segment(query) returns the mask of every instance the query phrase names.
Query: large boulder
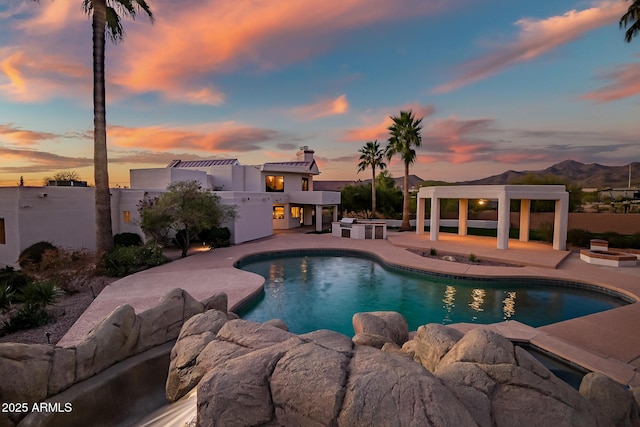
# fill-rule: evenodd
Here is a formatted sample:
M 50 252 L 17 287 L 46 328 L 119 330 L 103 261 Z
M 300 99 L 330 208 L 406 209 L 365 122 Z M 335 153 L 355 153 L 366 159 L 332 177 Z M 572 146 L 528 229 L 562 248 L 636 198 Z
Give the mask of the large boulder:
M 387 338 L 401 347 L 409 339 L 408 325 L 406 320 L 400 313 L 384 311 L 379 312 L 355 313 L 352 319 L 352 324 L 356 335 L 361 334 L 379 335 Z
M 198 379 L 198 425 L 266 425 L 333 426 L 408 425 L 500 427 L 517 425 L 538 426 L 586 426 L 593 427 L 638 425 L 637 407 L 630 392 L 597 377 L 587 379 L 583 386 L 586 398 L 556 377 L 530 354 L 500 335 L 483 329 L 474 330 L 464 335 L 440 325 L 426 325 L 405 347 L 412 350 L 404 352 L 394 343 L 386 343 L 390 351 L 355 344 L 349 338 L 331 331 L 318 331 L 298 336 L 276 328 L 241 320 L 231 320 L 222 326 L 215 337 L 196 355 L 191 376 Z M 193 349 L 202 347 L 195 337 L 212 333 L 206 329 L 202 334 L 192 333 L 179 341 L 193 341 Z M 421 365 L 431 366 L 433 373 Z
M 27 403 L 30 408 L 33 403 L 41 401 L 47 397 L 48 383 L 48 378 L 54 354 L 54 347 L 50 345 L 33 345 L 14 343 L 1 343 L 0 348 L 0 402 L 5 403 Z M 19 412 L 8 415 L 16 423 L 24 414 Z
M 633 393 L 603 374 L 593 372 L 586 374 L 580 385 L 579 392 L 596 408 L 600 409 L 603 414 L 608 414 L 616 427 L 631 427 L 640 425 L 640 415 L 638 411 L 638 406 L 634 398 Z
M 140 336 L 136 348 L 136 352 L 138 353 L 177 338 L 184 322 L 192 316 L 204 312 L 204 305 L 196 300 L 189 294 L 185 291 L 181 289 L 173 289 L 163 296 L 158 305 L 139 314 L 140 328 Z
M 96 374 L 110 366 L 135 354 L 135 349 L 140 333 L 140 323 L 132 306 L 125 304 L 114 309 L 104 320 L 94 327 L 83 341 L 76 345 L 76 381 L 80 381 Z
M 404 350 L 413 353 L 414 360 L 430 371 L 433 372 L 440 361 L 464 335 L 460 332 L 452 328 L 438 324 L 428 324 L 419 327 L 413 339 L 405 344 Z
M 356 347 L 349 369 L 349 378 L 342 408 L 338 420 L 339 426 L 369 426 L 385 424 L 403 426 L 473 426 L 477 424 L 461 402 L 435 377 L 419 365 L 405 357 L 368 347 Z

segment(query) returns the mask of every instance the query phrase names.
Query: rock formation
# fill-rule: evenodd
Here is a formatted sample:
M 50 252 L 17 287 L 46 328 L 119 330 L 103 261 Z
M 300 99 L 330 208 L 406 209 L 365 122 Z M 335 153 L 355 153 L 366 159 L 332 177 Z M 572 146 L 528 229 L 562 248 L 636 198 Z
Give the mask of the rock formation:
M 502 336 L 484 329 L 476 329 L 464 334 L 442 325 L 422 325 L 411 341 L 407 341 L 408 331 L 398 327 L 397 315 L 388 313 L 360 313 L 354 317 L 355 339 L 330 331 L 318 331 L 298 336 L 277 327 L 237 319 L 224 322 L 224 314 L 213 311 L 197 315 L 185 325 L 173 350 L 167 390 L 167 397 L 173 401 L 184 395 L 197 384 L 197 419 L 200 426 L 250 425 L 353 426 L 390 425 L 471 426 L 632 426 L 640 423 L 637 403 L 629 390 L 599 374 L 586 376 L 580 393 L 558 379 L 531 355 Z M 371 345 L 356 345 L 364 336 L 371 340 Z M 378 349 L 381 342 L 385 351 Z

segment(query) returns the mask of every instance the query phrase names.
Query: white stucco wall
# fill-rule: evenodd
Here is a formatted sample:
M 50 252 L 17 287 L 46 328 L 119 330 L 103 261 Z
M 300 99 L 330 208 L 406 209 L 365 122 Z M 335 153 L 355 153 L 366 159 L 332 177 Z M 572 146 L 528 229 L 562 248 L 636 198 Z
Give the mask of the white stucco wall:
M 0 264 L 14 266 L 21 251 L 34 243 L 41 241 L 48 241 L 57 246 L 72 249 L 93 249 L 95 245 L 95 231 L 94 192 L 93 188 L 71 187 L 14 187 L 0 190 L 3 195 L 0 199 L 0 217 L 5 214 L 5 232 L 7 236 L 7 243 L 0 246 Z M 5 195 L 14 198 L 9 201 Z
M 268 197 L 265 193 L 244 192 L 216 192 L 223 204 L 236 206 L 237 215 L 234 221 L 222 225 L 229 228 L 232 234 L 232 243 L 236 244 L 269 236 L 273 234 L 272 223 L 272 204 Z
M 198 170 L 177 168 L 153 168 L 151 169 L 134 169 L 130 170 L 130 187 L 133 189 L 156 190 L 165 190 L 172 182 L 181 181 L 198 181 L 203 188 L 211 188 L 211 184 L 207 176 L 206 172 Z

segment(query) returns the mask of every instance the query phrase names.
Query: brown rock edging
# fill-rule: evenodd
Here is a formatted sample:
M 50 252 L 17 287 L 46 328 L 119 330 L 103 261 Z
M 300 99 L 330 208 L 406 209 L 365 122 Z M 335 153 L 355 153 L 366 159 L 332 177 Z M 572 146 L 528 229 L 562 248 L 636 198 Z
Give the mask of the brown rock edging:
M 191 330 L 178 340 L 172 354 L 172 367 L 167 384 L 167 395 L 174 399 L 189 392 L 187 386 L 176 392 L 175 384 L 197 384 L 197 425 L 272 425 L 339 426 L 380 425 L 391 419 L 395 425 L 485 426 L 504 425 L 548 425 L 631 426 L 640 424 L 640 414 L 632 392 L 600 374 L 591 374 L 584 384 L 589 390 L 579 392 L 557 378 L 530 354 L 499 334 L 485 329 L 476 329 L 464 334 L 442 325 L 424 325 L 400 350 L 389 336 L 386 324 L 356 333 L 386 340 L 385 351 L 369 346 L 356 345 L 347 337 L 331 331 L 319 331 L 299 336 L 267 325 L 241 320 L 229 320 L 214 334 L 209 330 Z M 382 313 L 381 318 L 389 318 L 388 313 Z M 204 345 L 203 351 L 193 350 Z
M 162 297 L 157 306 L 138 314 L 128 305 L 121 305 L 91 330 L 83 340 L 75 346 L 67 348 L 52 345 L 5 343 L 0 343 L 0 394 L 3 402 L 21 402 L 31 406 L 55 395 L 82 381 L 94 376 L 115 364 L 150 349 L 176 339 L 184 322 L 195 314 L 204 312 L 205 305 L 216 307 L 226 313 L 227 295 L 214 295 L 203 304 L 195 300 L 186 292 L 180 289 L 173 289 Z M 26 415 L 25 411 L 0 415 L 0 424 L 18 422 Z

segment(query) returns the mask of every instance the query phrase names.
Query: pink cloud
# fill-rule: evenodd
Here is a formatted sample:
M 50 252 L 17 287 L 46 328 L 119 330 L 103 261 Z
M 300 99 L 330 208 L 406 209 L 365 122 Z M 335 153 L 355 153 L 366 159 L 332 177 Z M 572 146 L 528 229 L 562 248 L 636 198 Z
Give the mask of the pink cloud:
M 602 75 L 604 79 L 609 80 L 608 84 L 601 88 L 583 95 L 581 98 L 598 102 L 609 102 L 629 97 L 640 94 L 640 64 L 636 63 L 621 64 L 616 68 Z
M 136 147 L 161 151 L 178 148 L 183 149 L 192 149 L 211 152 L 243 152 L 262 149 L 261 144 L 275 139 L 279 133 L 274 130 L 257 128 L 233 122 L 227 122 L 212 126 L 201 126 L 193 130 L 178 129 L 167 126 L 157 126 L 134 128 L 118 126 L 109 126 L 108 135 L 110 144 L 121 147 Z
M 515 23 L 520 29 L 515 41 L 499 47 L 486 55 L 461 65 L 459 76 L 452 80 L 435 88 L 435 93 L 446 93 L 464 86 L 489 77 L 498 73 L 510 66 L 531 60 L 558 47 L 581 37 L 588 32 L 617 21 L 627 8 L 626 1 L 601 1 L 598 5 L 581 11 L 571 10 L 560 16 L 555 16 L 540 20 L 529 18 L 523 18 Z
M 0 137 L 8 139 L 11 142 L 17 145 L 33 145 L 43 141 L 51 140 L 57 138 L 56 134 L 45 132 L 41 132 L 29 130 L 24 130 L 10 123 L 8 124 L 0 124 Z
M 293 114 L 304 119 L 314 119 L 334 115 L 345 114 L 349 108 L 349 103 L 345 94 L 343 94 L 334 99 L 323 99 L 311 104 L 299 107 L 292 110 Z

